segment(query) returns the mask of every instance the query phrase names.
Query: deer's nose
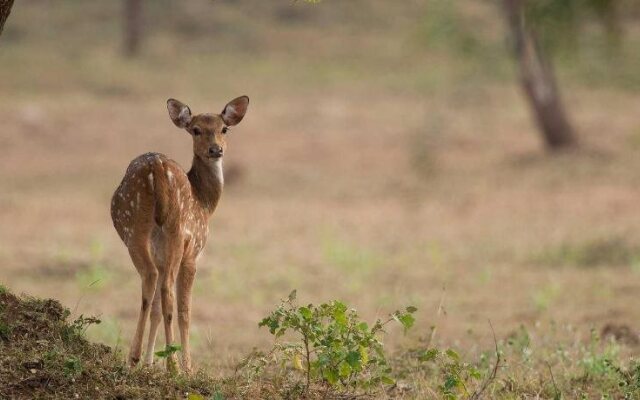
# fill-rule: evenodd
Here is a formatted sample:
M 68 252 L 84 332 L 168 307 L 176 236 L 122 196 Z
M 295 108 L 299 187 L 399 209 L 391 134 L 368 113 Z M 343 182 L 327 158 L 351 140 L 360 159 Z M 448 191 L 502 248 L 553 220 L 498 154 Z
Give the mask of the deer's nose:
M 222 157 L 223 155 L 223 150 L 221 146 L 216 145 L 210 147 L 208 153 L 210 157 Z

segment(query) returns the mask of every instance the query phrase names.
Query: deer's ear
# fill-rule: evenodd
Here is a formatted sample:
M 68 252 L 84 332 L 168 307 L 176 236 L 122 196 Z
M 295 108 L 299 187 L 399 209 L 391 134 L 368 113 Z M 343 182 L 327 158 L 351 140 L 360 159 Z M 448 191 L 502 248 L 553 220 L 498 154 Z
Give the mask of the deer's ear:
M 180 128 L 184 128 L 190 123 L 192 118 L 191 111 L 188 106 L 177 100 L 173 99 L 169 99 L 167 102 L 167 106 L 170 118 L 176 126 Z
M 234 99 L 227 104 L 222 111 L 221 115 L 226 125 L 230 126 L 237 125 L 243 118 L 247 110 L 249 102 L 249 97 L 245 96 L 241 96 Z

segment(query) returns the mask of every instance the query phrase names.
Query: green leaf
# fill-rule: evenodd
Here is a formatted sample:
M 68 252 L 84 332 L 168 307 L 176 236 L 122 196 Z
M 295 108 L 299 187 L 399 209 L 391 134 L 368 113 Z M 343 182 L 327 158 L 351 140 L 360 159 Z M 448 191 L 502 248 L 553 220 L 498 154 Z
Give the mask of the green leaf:
M 459 387 L 461 384 L 459 377 L 450 374 L 446 376 L 444 384 L 444 388 L 446 391 L 450 391 L 455 388 Z
M 347 355 L 345 359 L 348 364 L 354 369 L 359 369 L 361 366 L 361 358 L 362 360 L 361 353 L 358 351 L 352 351 L 347 354 Z M 362 349 L 362 345 L 360 348 Z
M 482 377 L 482 375 L 479 370 L 473 367 L 470 367 L 469 370 L 469 376 L 472 378 L 477 379 L 481 379 Z
M 333 316 L 337 325 L 343 328 L 347 326 L 348 321 L 344 311 L 339 310 L 335 310 Z
M 339 378 L 338 374 L 335 370 L 331 369 L 327 369 L 323 371 L 323 376 L 328 383 L 332 385 L 334 385 L 338 382 Z
M 385 375 L 381 377 L 381 382 L 384 384 L 392 385 L 395 384 L 395 381 L 391 378 L 388 376 Z
M 434 361 L 437 357 L 439 353 L 438 349 L 433 348 L 428 350 L 423 353 L 418 357 L 419 361 L 425 362 Z
M 307 307 L 300 307 L 299 310 L 300 313 L 304 319 L 309 320 L 312 318 L 312 311 Z
M 411 314 L 402 314 L 398 316 L 399 323 L 400 322 L 403 326 L 405 330 L 405 331 L 412 327 L 414 325 L 415 319 Z
M 202 395 L 195 393 L 191 393 L 187 396 L 187 400 L 205 400 L 205 399 Z
M 258 327 L 266 326 L 268 327 L 271 334 L 275 334 L 276 330 L 280 327 L 279 319 L 272 314 L 271 316 L 265 318 L 259 323 Z
M 456 352 L 452 349 L 447 349 L 446 352 L 445 352 L 448 357 L 454 361 L 459 361 L 460 359 L 460 357 L 457 352 Z
M 334 308 L 339 311 L 344 312 L 348 311 L 347 310 L 347 307 L 343 302 L 339 301 L 334 301 L 333 304 Z
M 297 296 L 297 291 L 295 288 L 288 296 L 288 301 L 291 302 L 295 301 Z
M 418 309 L 414 306 L 409 306 L 407 307 L 406 308 L 406 312 L 411 313 L 415 313 Z
M 351 373 L 352 369 L 348 362 L 344 361 L 339 365 L 339 376 L 342 378 L 347 378 Z
M 176 352 L 181 350 L 181 346 L 179 345 L 170 344 L 165 347 L 165 350 L 155 352 L 154 354 L 158 357 L 163 358 L 167 358 L 169 357 Z

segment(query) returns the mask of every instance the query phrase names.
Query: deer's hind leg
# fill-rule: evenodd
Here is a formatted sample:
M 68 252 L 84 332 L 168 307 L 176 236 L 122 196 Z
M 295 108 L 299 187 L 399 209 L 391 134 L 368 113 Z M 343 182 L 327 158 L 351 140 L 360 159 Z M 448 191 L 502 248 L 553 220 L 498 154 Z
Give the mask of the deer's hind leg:
M 141 307 L 136 329 L 135 334 L 133 338 L 129 355 L 129 364 L 133 366 L 137 365 L 140 360 L 142 349 L 142 341 L 145 329 L 146 321 L 149 319 L 152 301 L 154 297 L 159 273 L 154 263 L 150 252 L 149 235 L 140 235 L 133 238 L 134 242 L 128 246 L 130 256 L 141 278 L 142 284 L 142 290 Z
M 162 280 L 159 284 L 161 295 L 161 305 L 165 330 L 166 346 L 172 345 L 174 340 L 173 323 L 175 295 L 175 288 L 176 278 L 180 265 L 183 253 L 183 242 L 178 230 L 169 230 L 168 236 L 173 240 L 167 240 L 165 247 L 165 260 L 162 272 L 161 270 Z M 170 354 L 167 358 L 167 369 L 172 372 L 177 371 L 178 366 L 176 360 L 175 354 Z
M 147 348 L 145 356 L 145 364 L 152 365 L 154 361 L 154 356 L 155 344 L 157 336 L 159 325 L 162 319 L 161 298 L 160 289 L 158 288 L 158 284 L 156 284 L 156 288 L 151 307 L 150 318 L 150 326 L 148 339 Z M 160 282 L 164 279 L 160 276 L 158 282 Z

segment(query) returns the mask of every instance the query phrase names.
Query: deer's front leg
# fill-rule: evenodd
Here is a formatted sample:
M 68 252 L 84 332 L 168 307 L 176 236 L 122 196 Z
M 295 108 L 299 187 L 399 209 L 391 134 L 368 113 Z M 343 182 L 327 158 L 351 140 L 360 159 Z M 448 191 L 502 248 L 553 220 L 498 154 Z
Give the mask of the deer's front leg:
M 167 243 L 165 255 L 165 270 L 163 274 L 163 280 L 161 283 L 161 301 L 165 333 L 166 343 L 167 347 L 173 344 L 174 340 L 173 325 L 173 320 L 176 276 L 179 270 L 183 251 L 182 240 L 174 240 Z M 177 372 L 176 356 L 172 353 L 167 358 L 167 369 L 172 372 Z
M 187 372 L 191 372 L 191 362 L 189 336 L 191 312 L 191 302 L 192 288 L 195 276 L 196 270 L 195 260 L 190 258 L 183 261 L 179 272 L 177 284 L 177 297 L 178 319 L 179 327 L 181 338 L 183 369 Z

